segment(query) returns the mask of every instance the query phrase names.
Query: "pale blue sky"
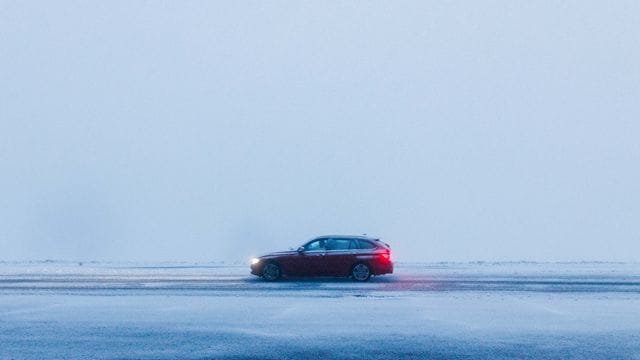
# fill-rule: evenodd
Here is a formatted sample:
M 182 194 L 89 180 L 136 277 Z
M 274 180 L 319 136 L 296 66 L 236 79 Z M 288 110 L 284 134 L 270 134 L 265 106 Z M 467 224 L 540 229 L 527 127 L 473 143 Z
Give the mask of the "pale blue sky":
M 295 246 L 309 237 L 326 233 L 369 233 L 391 242 L 397 260 L 640 260 L 640 1 L 391 1 L 387 2 L 127 1 L 0 1 L 0 259 L 195 260 L 245 259 L 257 253 Z

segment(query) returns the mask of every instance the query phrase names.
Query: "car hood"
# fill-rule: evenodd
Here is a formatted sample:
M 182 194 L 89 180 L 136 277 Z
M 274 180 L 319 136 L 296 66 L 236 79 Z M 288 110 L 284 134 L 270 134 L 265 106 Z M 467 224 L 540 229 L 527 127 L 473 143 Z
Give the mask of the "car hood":
M 298 252 L 294 250 L 291 251 L 286 251 L 274 252 L 263 255 L 258 258 L 262 259 L 267 258 L 272 258 L 282 256 L 298 255 Z

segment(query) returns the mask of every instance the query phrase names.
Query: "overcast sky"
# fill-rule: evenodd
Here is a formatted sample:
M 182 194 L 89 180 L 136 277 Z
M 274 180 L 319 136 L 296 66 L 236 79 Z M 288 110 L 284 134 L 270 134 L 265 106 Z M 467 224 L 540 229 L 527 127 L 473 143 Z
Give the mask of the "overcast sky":
M 370 234 L 389 241 L 399 261 L 529 260 L 640 260 L 640 1 L 368 1 L 364 2 L 150 1 L 0 1 L 0 260 L 47 259 L 92 260 L 242 260 L 263 252 L 294 247 L 312 236 L 329 233 Z

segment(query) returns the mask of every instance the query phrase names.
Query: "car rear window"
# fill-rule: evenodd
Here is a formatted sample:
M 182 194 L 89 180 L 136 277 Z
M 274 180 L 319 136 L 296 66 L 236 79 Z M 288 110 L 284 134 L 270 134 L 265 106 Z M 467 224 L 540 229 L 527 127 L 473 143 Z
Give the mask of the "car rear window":
M 376 248 L 376 245 L 375 245 L 369 241 L 360 239 L 358 241 L 360 249 L 372 249 Z

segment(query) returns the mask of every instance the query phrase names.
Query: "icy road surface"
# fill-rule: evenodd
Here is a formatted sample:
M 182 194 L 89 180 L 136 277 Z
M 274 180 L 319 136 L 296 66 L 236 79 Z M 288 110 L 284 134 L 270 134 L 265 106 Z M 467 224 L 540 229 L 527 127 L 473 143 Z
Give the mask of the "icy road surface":
M 640 359 L 640 264 L 596 263 L 458 263 L 398 264 L 394 275 L 379 276 L 362 285 L 346 279 L 288 280 L 268 284 L 249 274 L 247 265 L 166 263 L 162 264 L 39 262 L 27 263 L 0 262 L 0 359 L 171 358 L 360 358 L 365 359 L 414 358 L 563 358 Z

